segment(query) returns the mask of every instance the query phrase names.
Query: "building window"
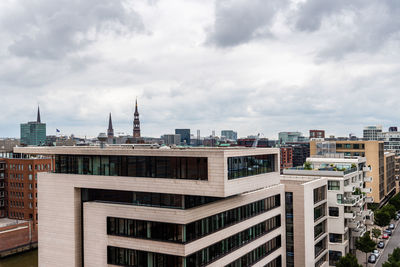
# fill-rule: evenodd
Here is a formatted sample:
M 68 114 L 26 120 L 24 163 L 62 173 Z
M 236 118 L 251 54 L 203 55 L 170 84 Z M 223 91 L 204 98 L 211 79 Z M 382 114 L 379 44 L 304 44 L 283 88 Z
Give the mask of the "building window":
M 327 238 L 326 237 L 324 238 L 315 245 L 315 258 L 317 258 L 325 249 L 326 251 L 326 242 Z
M 342 256 L 342 252 L 338 251 L 329 250 L 329 265 L 335 266 L 338 261 L 339 261 Z
M 91 156 L 69 155 L 56 155 L 55 162 L 55 173 L 77 174 L 94 175 L 119 176 L 156 178 L 179 179 L 204 180 L 208 180 L 208 159 L 205 157 L 167 157 L 145 156 Z
M 326 186 L 321 186 L 323 187 L 316 188 L 313 190 L 314 204 L 326 199 Z
M 342 243 L 342 234 L 340 234 L 330 233 L 329 236 L 329 242 L 332 243 Z
M 340 190 L 340 181 L 328 181 L 328 190 Z
M 338 204 L 342 204 L 343 202 L 343 195 L 341 194 L 337 194 L 337 202 Z
M 239 267 L 237 266 L 244 267 L 252 266 L 256 263 L 270 254 L 281 246 L 280 242 L 279 237 L 277 237 L 262 245 L 253 250 L 240 258 L 231 263 L 227 265 L 224 266 L 227 267 Z M 282 261 L 281 256 L 279 256 L 264 266 L 265 267 L 281 267 L 282 265 Z
M 239 157 L 230 157 L 226 160 L 228 160 L 228 179 L 235 179 L 255 175 L 272 172 L 276 171 L 275 170 L 275 155 L 270 154 L 268 155 L 245 156 Z
M 286 192 L 285 195 L 285 203 L 286 225 L 286 266 L 289 267 L 293 267 L 294 265 L 294 235 L 293 222 L 294 218 L 293 213 L 293 193 L 291 192 Z
M 315 208 L 314 209 L 314 221 L 316 221 L 325 216 L 326 214 L 326 203 L 323 204 Z
M 326 220 L 322 222 L 315 226 L 314 227 L 314 238 L 315 240 L 319 238 L 319 237 L 325 233 L 326 233 Z
M 340 216 L 339 215 L 339 208 L 337 207 L 329 207 L 329 216 L 336 217 Z
M 29 180 L 32 180 L 32 174 L 29 174 L 28 177 Z

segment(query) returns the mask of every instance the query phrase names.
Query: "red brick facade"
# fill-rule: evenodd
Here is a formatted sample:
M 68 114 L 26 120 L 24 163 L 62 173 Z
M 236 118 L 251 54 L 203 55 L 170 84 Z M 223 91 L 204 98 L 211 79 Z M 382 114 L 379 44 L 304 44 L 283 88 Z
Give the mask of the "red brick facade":
M 293 167 L 293 148 L 291 147 L 281 147 L 280 150 L 280 156 L 281 172 L 284 168 L 288 168 Z
M 37 242 L 37 231 L 32 231 L 32 221 L 27 221 L 16 224 L 10 226 L 0 227 L 0 251 L 3 251 L 11 249 L 31 243 Z

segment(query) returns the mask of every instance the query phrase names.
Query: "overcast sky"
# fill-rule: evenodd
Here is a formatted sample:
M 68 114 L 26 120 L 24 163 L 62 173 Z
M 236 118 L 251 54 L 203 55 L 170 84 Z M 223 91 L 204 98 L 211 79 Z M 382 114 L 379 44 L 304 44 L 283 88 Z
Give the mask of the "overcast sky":
M 223 129 L 237 130 L 240 137 L 262 132 L 266 137 L 276 138 L 279 131 L 301 131 L 307 135 L 309 129 L 324 129 L 330 134 L 344 136 L 351 132 L 361 136 L 362 126 L 380 124 L 385 127 L 399 125 L 400 105 L 400 41 L 400 0 L 310 0 L 306 1 L 274 0 L 79 0 L 1 0 L 0 6 L 0 89 L 2 100 L 0 107 L 0 136 L 19 137 L 19 123 L 35 120 L 37 105 L 42 109 L 42 121 L 47 122 L 47 134 L 54 134 L 57 127 L 64 134 L 95 136 L 107 129 L 108 113 L 112 112 L 115 132 L 131 133 L 135 98 L 138 97 L 142 136 L 157 136 L 180 128 L 200 129 L 203 137 L 215 129 L 217 134 Z

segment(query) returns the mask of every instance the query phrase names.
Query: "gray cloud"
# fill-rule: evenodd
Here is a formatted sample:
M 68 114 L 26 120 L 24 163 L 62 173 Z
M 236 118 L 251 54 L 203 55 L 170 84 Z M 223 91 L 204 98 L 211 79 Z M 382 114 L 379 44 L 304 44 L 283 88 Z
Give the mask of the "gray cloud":
M 38 1 L 21 1 L 20 5 L 13 12 L 4 15 L 1 21 L 4 30 L 8 31 L 12 38 L 12 42 L 9 47 L 9 51 L 17 56 L 39 59 L 59 59 L 71 53 L 76 52 L 85 47 L 94 41 L 99 33 L 108 33 L 119 34 L 136 32 L 144 30 L 144 26 L 140 16 L 136 12 L 125 7 L 122 1 L 106 0 L 87 0 L 83 1 L 75 0 L 63 0 L 59 1 L 45 0 Z
M 209 32 L 208 42 L 223 47 L 229 47 L 245 43 L 252 39 L 261 37 L 270 36 L 270 28 L 279 9 L 287 5 L 289 1 L 283 0 L 271 0 L 267 1 L 263 0 L 248 1 L 242 0 L 217 0 L 215 4 L 215 11 L 216 15 L 214 24 Z

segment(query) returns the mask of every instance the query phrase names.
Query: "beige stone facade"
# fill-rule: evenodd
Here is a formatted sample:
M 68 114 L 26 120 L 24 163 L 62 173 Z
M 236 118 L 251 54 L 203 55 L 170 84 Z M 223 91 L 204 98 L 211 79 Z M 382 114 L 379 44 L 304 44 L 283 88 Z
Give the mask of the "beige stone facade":
M 172 255 L 184 258 L 262 222 L 280 216 L 280 225 L 236 249 L 209 262 L 206 266 L 225 266 L 249 253 L 279 236 L 280 244 L 272 252 L 259 259 L 254 266 L 263 266 L 279 257 L 284 267 L 286 261 L 285 244 L 284 185 L 279 184 L 279 149 L 209 149 L 160 149 L 104 148 L 56 148 L 16 148 L 16 152 L 28 154 L 69 155 L 159 156 L 168 157 L 206 157 L 208 164 L 208 180 L 192 180 L 113 176 L 85 175 L 58 173 L 50 173 L 40 174 L 38 178 L 39 240 L 39 265 L 44 267 L 69 266 L 108 266 L 107 247 L 110 246 L 162 255 Z M 174 243 L 157 240 L 110 235 L 107 232 L 107 217 L 184 225 L 252 203 L 278 195 L 280 205 L 250 217 L 187 243 Z M 213 197 L 218 197 L 222 199 L 210 203 L 187 209 L 174 209 L 170 208 L 130 205 L 108 202 L 91 201 L 82 202 L 82 189 L 105 190 L 112 190 Z M 228 158 L 245 156 L 266 155 L 274 156 L 274 171 L 230 180 L 228 178 Z

